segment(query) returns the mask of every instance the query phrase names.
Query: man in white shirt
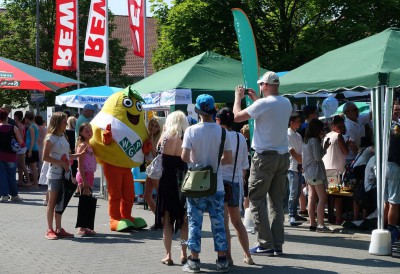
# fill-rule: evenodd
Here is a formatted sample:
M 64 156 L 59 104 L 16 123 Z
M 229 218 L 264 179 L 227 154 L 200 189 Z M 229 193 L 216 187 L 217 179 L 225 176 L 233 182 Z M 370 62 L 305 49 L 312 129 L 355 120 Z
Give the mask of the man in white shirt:
M 236 87 L 235 92 L 235 99 L 233 110 L 235 117 L 235 122 L 241 122 L 254 118 L 254 131 L 252 147 L 255 151 L 252 161 L 249 182 L 249 196 L 251 204 L 250 208 L 252 213 L 255 225 L 255 230 L 258 235 L 258 245 L 250 249 L 250 253 L 256 255 L 265 255 L 270 256 L 282 254 L 282 246 L 284 242 L 284 228 L 283 224 L 284 214 L 283 209 L 284 199 L 287 193 L 287 173 L 289 165 L 289 155 L 288 150 L 287 127 L 292 108 L 290 101 L 286 98 L 279 96 L 279 77 L 273 72 L 267 72 L 257 82 L 260 86 L 260 94 L 265 98 L 259 98 L 253 89 L 249 89 L 248 95 L 255 103 L 243 110 L 241 108 L 241 101 L 244 96 L 244 88 L 240 86 Z M 269 205 L 269 211 L 271 215 L 271 226 L 268 217 L 268 209 L 267 205 Z
M 343 108 L 343 112 L 346 116 L 345 121 L 346 133 L 344 137 L 346 142 L 350 139 L 349 146 L 350 151 L 346 158 L 346 162 L 350 163 L 357 157 L 358 151 L 361 146 L 361 140 L 365 135 L 365 125 L 368 124 L 372 116 L 371 112 L 366 114 L 360 114 L 358 109 L 354 102 L 347 102 Z
M 203 214 L 206 210 L 210 216 L 214 237 L 214 242 L 215 250 L 218 254 L 218 258 L 216 262 L 218 271 L 224 272 L 228 272 L 228 261 L 226 256 L 227 246 L 226 234 L 224 224 L 224 190 L 222 170 L 219 164 L 218 154 L 221 142 L 222 130 L 227 131 L 214 122 L 213 116 L 216 112 L 215 107 L 214 98 L 207 94 L 197 96 L 195 110 L 201 116 L 201 122 L 191 126 L 185 132 L 182 147 L 183 149 L 181 159 L 189 165 L 204 167 L 211 165 L 217 174 L 217 189 L 216 193 L 210 196 L 199 198 L 187 198 L 187 209 L 189 232 L 187 245 L 191 252 L 186 264 L 181 268 L 186 272 L 200 272 L 200 263 L 199 254 L 201 250 L 201 231 L 203 218 Z M 220 162 L 221 166 L 232 162 L 232 151 L 230 138 L 225 138 L 223 153 Z

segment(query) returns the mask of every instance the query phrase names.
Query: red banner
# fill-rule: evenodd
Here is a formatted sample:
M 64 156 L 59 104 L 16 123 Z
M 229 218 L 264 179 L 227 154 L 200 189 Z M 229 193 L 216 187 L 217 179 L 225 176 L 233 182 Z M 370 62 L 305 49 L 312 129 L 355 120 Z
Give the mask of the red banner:
M 75 71 L 77 62 L 76 45 L 76 0 L 56 0 L 56 32 L 54 44 L 53 65 L 53 70 L 66 70 Z
M 107 34 L 107 26 L 108 22 L 106 22 L 106 0 L 91 0 L 91 2 L 88 21 L 86 35 L 84 53 L 84 61 L 89 61 L 101 63 L 106 64 L 107 62 L 106 52 Z
M 128 8 L 129 14 L 130 30 L 131 38 L 134 54 L 137 56 L 144 58 L 145 53 L 144 44 L 144 25 L 145 21 L 144 15 L 145 13 L 143 0 L 128 0 Z

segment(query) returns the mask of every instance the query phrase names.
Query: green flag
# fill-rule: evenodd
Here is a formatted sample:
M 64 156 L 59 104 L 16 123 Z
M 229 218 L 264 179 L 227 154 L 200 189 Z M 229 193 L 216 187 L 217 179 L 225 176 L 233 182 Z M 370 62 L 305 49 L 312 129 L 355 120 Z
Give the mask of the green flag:
M 259 90 L 258 86 L 257 81 L 259 77 L 259 67 L 257 53 L 254 36 L 252 30 L 251 25 L 246 14 L 242 10 L 238 8 L 234 8 L 232 11 L 234 18 L 234 25 L 238 39 L 239 47 L 240 52 L 242 61 L 242 68 L 244 83 L 244 87 L 251 88 L 256 91 L 257 95 L 259 95 Z M 252 139 L 254 124 L 253 118 L 249 120 L 250 134 L 250 139 Z M 252 105 L 253 101 L 247 95 L 245 98 L 246 102 L 246 106 Z

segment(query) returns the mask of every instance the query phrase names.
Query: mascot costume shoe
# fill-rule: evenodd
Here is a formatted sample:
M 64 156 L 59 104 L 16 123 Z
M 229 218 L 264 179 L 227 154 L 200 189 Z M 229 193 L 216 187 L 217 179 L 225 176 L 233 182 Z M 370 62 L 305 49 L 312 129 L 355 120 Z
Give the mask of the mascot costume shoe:
M 109 204 L 110 225 L 111 231 L 126 231 L 145 228 L 147 225 L 144 219 L 131 216 L 132 207 L 134 202 L 134 183 L 131 168 L 139 166 L 143 163 L 144 155 L 149 150 L 149 146 L 146 141 L 148 138 L 148 133 L 145 125 L 144 114 L 142 107 L 143 98 L 135 91 L 128 88 L 114 94 L 107 99 L 102 109 L 91 122 L 93 130 L 93 137 L 90 142 L 98 162 L 103 165 L 104 175 L 107 181 Z

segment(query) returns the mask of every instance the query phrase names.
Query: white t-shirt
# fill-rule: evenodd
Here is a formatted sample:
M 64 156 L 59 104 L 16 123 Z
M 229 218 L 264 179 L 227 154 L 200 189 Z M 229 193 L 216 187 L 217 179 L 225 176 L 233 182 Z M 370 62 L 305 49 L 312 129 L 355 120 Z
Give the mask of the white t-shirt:
M 228 181 L 232 181 L 233 172 L 236 153 L 237 143 L 237 136 L 239 136 L 239 143 L 238 154 L 236 163 L 236 167 L 235 176 L 233 181 L 237 183 L 243 181 L 243 170 L 249 168 L 248 153 L 246 141 L 243 135 L 234 131 L 228 131 L 227 138 L 229 138 L 231 143 L 232 149 L 232 164 L 225 165 L 221 166 L 223 174 L 223 179 Z
M 330 169 L 338 171 L 341 175 L 345 170 L 346 160 L 346 155 L 343 154 L 340 148 L 339 141 L 338 136 L 339 138 L 339 134 L 337 132 L 331 131 L 326 135 L 323 144 L 329 137 L 331 145 L 328 148 L 326 153 L 323 157 L 323 161 L 326 169 L 328 170 Z
M 287 133 L 288 143 L 288 147 L 289 151 L 292 149 L 294 149 L 297 154 L 302 155 L 302 145 L 303 143 L 302 138 L 300 134 L 294 131 L 290 128 L 288 128 Z M 290 156 L 290 163 L 289 170 L 297 172 L 298 171 L 298 167 L 297 169 L 299 163 L 297 161 L 294 157 Z
M 49 135 L 45 137 L 45 142 L 48 140 L 53 144 L 52 149 L 49 155 L 55 159 L 60 160 L 63 155 L 64 155 L 64 153 L 69 161 L 69 152 L 70 148 L 69 143 L 65 137 L 64 135 L 60 136 L 54 135 Z M 62 178 L 62 174 L 63 168 L 60 166 L 51 163 L 49 169 L 47 173 L 47 178 L 50 179 L 60 179 Z
M 251 105 L 244 110 L 254 119 L 254 135 L 252 143 L 252 148 L 258 153 L 268 150 L 274 150 L 281 154 L 288 153 L 288 146 L 287 131 L 289 119 L 292 109 L 291 103 L 287 98 L 280 96 L 275 96 L 271 95 L 266 98 L 261 98 L 257 100 Z
M 218 155 L 222 131 L 220 126 L 215 123 L 202 122 L 191 126 L 186 130 L 183 139 L 182 148 L 189 149 L 191 150 L 190 154 L 191 160 L 189 166 L 193 166 L 197 165 L 201 167 L 205 167 L 209 165 L 213 167 L 214 172 L 218 170 L 217 176 L 218 182 L 217 191 L 224 191 L 221 163 L 218 169 Z M 225 138 L 224 151 L 231 151 L 232 149 L 231 143 L 227 133 Z
M 361 144 L 361 138 L 365 136 L 365 126 L 370 120 L 370 114 L 368 113 L 363 113 L 365 114 L 360 114 L 357 122 L 355 122 L 345 117 L 345 121 L 346 133 L 344 136 L 346 142 L 349 137 L 353 141 L 354 141 L 358 148 Z M 350 151 L 346 158 L 347 160 L 351 160 L 355 159 L 356 155 L 350 150 Z

